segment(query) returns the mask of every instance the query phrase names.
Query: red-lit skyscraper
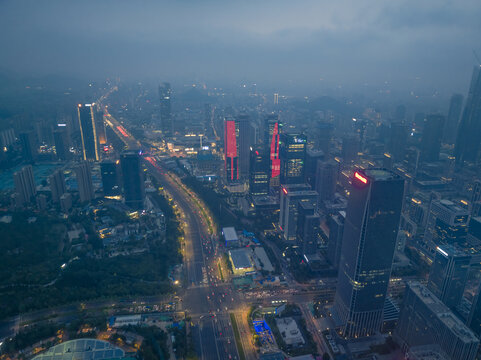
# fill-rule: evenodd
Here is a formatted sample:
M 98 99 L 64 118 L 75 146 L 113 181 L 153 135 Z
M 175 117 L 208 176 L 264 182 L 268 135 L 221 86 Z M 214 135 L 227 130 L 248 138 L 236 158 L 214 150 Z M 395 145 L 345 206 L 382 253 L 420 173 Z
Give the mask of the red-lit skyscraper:
M 269 172 L 270 182 L 272 186 L 279 185 L 280 165 L 280 156 L 279 152 L 280 136 L 282 125 L 280 122 L 277 114 L 269 114 L 265 119 L 264 129 L 265 133 L 264 138 L 264 142 L 269 154 Z
M 238 180 L 239 178 L 238 157 L 235 119 L 224 119 L 224 140 L 225 162 L 225 166 L 226 178 L 228 182 L 233 182 Z

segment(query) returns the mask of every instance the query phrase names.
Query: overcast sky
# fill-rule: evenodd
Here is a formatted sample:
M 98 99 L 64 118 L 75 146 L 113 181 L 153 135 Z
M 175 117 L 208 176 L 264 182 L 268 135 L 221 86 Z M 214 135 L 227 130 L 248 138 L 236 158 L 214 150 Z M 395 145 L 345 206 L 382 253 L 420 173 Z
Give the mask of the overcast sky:
M 0 0 L 0 69 L 27 74 L 64 74 L 94 78 L 116 75 L 129 79 L 149 77 L 168 80 L 191 80 L 224 83 L 243 80 L 269 86 L 336 84 L 352 86 L 390 82 L 394 88 L 425 87 L 447 92 L 456 91 L 466 93 L 475 59 L 471 50 L 475 49 L 481 53 L 481 0 L 289 0 L 236 0 L 182 0 L 160 1 L 116 0 L 31 0 Z

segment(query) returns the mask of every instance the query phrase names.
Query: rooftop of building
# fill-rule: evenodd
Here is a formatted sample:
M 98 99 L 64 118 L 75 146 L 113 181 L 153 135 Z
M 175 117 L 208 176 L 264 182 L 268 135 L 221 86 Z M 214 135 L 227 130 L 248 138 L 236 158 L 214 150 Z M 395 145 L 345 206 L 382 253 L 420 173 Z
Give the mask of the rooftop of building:
M 251 260 L 246 252 L 246 250 L 241 248 L 242 249 L 234 249 L 229 251 L 230 256 L 232 260 L 233 264 L 236 269 L 242 269 L 251 268 L 252 266 Z
M 236 231 L 234 227 L 224 227 L 222 230 L 222 232 L 226 241 L 237 241 L 238 239 L 238 237 Z
M 385 169 L 367 169 L 363 171 L 364 174 L 375 181 L 384 181 L 401 179 L 401 177 L 393 172 Z
M 469 213 L 468 209 L 466 209 L 458 205 L 454 202 L 450 200 L 444 199 L 432 201 L 440 205 L 453 212 L 460 213 Z
M 106 341 L 84 338 L 86 339 L 80 339 L 72 340 L 53 346 L 43 353 L 36 356 L 32 360 L 87 360 L 110 359 L 119 359 L 124 358 L 125 352 L 121 349 L 113 345 Z
M 446 327 L 450 329 L 454 333 L 465 343 L 472 342 L 477 342 L 479 341 L 472 331 L 457 317 L 451 312 L 447 306 L 423 285 L 416 281 L 407 283 L 411 289 L 424 303 L 432 312 L 436 316 L 444 323 Z

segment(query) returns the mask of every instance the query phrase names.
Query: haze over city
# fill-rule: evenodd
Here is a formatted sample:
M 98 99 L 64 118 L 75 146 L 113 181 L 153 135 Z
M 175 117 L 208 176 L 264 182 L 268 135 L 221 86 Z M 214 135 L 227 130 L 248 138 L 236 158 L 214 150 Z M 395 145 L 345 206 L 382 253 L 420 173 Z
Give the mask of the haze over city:
M 480 0 L 252 1 L 0 0 L 0 360 L 481 360 L 481 4 Z

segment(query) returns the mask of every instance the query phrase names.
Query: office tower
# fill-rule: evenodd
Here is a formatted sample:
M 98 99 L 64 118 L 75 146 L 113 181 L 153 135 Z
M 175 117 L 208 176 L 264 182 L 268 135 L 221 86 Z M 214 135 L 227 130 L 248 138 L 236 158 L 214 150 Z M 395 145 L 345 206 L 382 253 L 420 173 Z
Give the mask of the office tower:
M 437 246 L 444 244 L 460 244 L 464 242 L 466 238 L 468 228 L 469 212 L 468 210 L 457 205 L 449 200 L 444 200 L 434 199 L 431 201 L 424 238 L 425 245 L 430 249 L 433 254 Z
M 462 109 L 463 101 L 464 100 L 463 95 L 459 94 L 453 94 L 451 98 L 450 103 L 446 124 L 445 123 L 443 138 L 445 143 L 451 144 L 455 144 L 457 130 Z
M 274 93 L 274 105 L 278 105 L 279 99 L 279 95 L 278 93 Z
M 428 115 L 424 120 L 424 124 L 422 137 L 421 144 L 421 160 L 428 162 L 435 161 L 439 160 L 439 153 L 440 151 L 444 125 L 445 121 L 445 117 L 441 115 Z
M 23 159 L 28 162 L 31 162 L 36 160 L 38 152 L 37 151 L 37 146 L 35 136 L 33 132 L 31 131 L 27 131 L 29 132 L 25 132 L 19 133 L 19 137 L 22 147 L 22 151 Z
M 390 171 L 378 169 L 371 169 L 361 172 L 354 172 L 344 227 L 338 279 L 338 285 L 335 297 L 335 310 L 340 318 L 342 330 L 345 337 L 360 337 L 369 335 L 379 331 L 382 323 L 383 311 L 391 270 L 399 224 L 403 198 L 404 182 L 401 177 Z
M 471 198 L 471 216 L 472 216 L 476 217 L 481 215 L 481 181 L 479 180 L 475 180 L 473 186 L 473 188 Z
M 237 141 L 236 130 L 236 121 L 230 118 L 226 118 L 224 121 L 224 135 L 225 169 L 226 179 L 228 183 L 236 182 L 239 178 L 239 162 Z
M 13 174 L 15 189 L 17 196 L 17 203 L 22 206 L 26 204 L 31 202 L 33 197 L 36 195 L 36 187 L 33 174 L 33 169 L 31 165 L 28 165 Z
M 260 146 L 258 146 L 250 149 L 250 160 L 249 183 L 249 191 L 251 195 L 256 196 L 265 196 L 269 194 L 269 163 L 267 155 Z
M 324 201 L 332 200 L 336 191 L 337 178 L 337 174 L 338 164 L 334 161 L 318 161 L 317 165 L 316 184 L 315 188 L 319 195 L 319 202 L 320 204 Z
M 245 114 L 242 114 L 237 117 L 235 121 L 236 135 L 236 140 L 238 152 L 238 157 L 239 177 L 243 179 L 248 179 L 249 173 L 250 147 L 254 144 L 253 139 L 252 132 L 252 128 L 250 122 L 249 116 Z
M 318 245 L 319 244 L 321 231 L 320 226 L 320 217 L 313 203 L 306 201 L 301 201 L 298 205 L 298 211 L 297 234 L 297 239 L 299 246 L 302 250 L 302 254 L 307 255 L 311 255 L 316 254 Z
M 60 197 L 67 191 L 66 186 L 65 179 L 62 170 L 56 170 L 53 174 L 48 177 L 48 181 L 50 185 L 51 193 L 53 202 L 57 203 L 60 201 Z
M 104 120 L 104 115 L 102 111 L 98 111 L 95 116 L 95 121 L 97 137 L 98 139 L 99 145 L 106 145 L 107 141 L 106 136 L 106 132 Z
M 100 157 L 96 123 L 95 118 L 94 103 L 90 104 L 78 104 L 78 115 L 82 146 L 83 156 L 83 160 L 99 161 Z
M 460 303 L 464 290 L 467 279 L 471 257 L 450 245 L 437 246 L 435 257 L 431 267 L 427 288 L 448 307 L 454 309 Z
M 90 165 L 87 161 L 83 161 L 76 166 L 75 170 L 80 200 L 82 203 L 91 201 L 94 197 L 94 190 L 92 180 Z
M 360 141 L 358 137 L 354 135 L 349 135 L 342 138 L 342 158 L 344 163 L 347 164 L 351 163 L 356 161 L 358 157 L 358 153 L 360 150 Z
M 481 138 L 478 134 L 481 134 L 481 65 L 479 65 L 474 68 L 469 91 L 460 124 L 459 123 L 455 147 L 455 153 L 456 161 L 459 165 L 465 161 L 472 162 L 477 161 Z
M 307 140 L 305 135 L 298 133 L 291 133 L 287 134 L 281 134 L 280 155 L 281 163 L 280 184 L 295 184 L 304 183 L 305 179 L 305 165 Z
M 315 140 L 315 147 L 323 152 L 325 158 L 328 158 L 330 151 L 330 147 L 333 129 L 335 129 L 331 123 L 323 122 L 319 122 L 317 128 L 318 134 Z
M 62 160 L 64 161 L 70 159 L 70 155 L 68 137 L 67 130 L 64 128 L 59 128 L 53 131 L 53 135 L 56 153 L 58 160 Z
M 269 175 L 270 187 L 276 187 L 280 185 L 280 147 L 280 135 L 282 132 L 282 125 L 277 114 L 270 114 L 265 117 L 264 122 L 264 145 L 266 148 L 265 152 L 269 154 Z
M 391 154 L 395 161 L 402 161 L 404 158 L 406 150 L 409 131 L 408 126 L 398 122 L 396 122 L 391 124 L 390 129 L 390 135 L 388 145 L 388 149 L 390 154 Z
M 406 109 L 405 105 L 401 105 L 403 104 L 397 106 L 394 115 L 394 120 L 397 121 L 404 121 L 406 117 Z
M 437 345 L 448 355 L 450 359 L 463 360 L 474 360 L 476 356 L 479 341 L 471 330 L 458 318 L 433 294 L 424 286 L 417 282 L 409 282 L 406 286 L 403 305 L 400 314 L 397 327 L 394 332 L 393 337 L 406 353 L 409 349 L 417 346 L 430 345 Z
M 159 87 L 160 107 L 161 129 L 164 135 L 173 135 L 173 126 L 171 110 L 171 100 L 172 92 L 171 88 L 170 83 L 162 83 Z
M 327 221 L 328 226 L 329 230 L 329 236 L 327 253 L 327 257 L 332 266 L 336 269 L 338 268 L 339 264 L 342 246 L 342 242 L 344 229 L 344 224 L 346 216 L 346 211 L 339 211 L 336 213 L 328 216 Z
M 324 158 L 324 154 L 322 151 L 309 149 L 306 151 L 305 174 L 306 181 L 312 188 L 316 188 L 316 178 L 318 162 Z
M 316 191 L 311 190 L 310 186 L 306 184 L 292 184 L 288 185 L 282 185 L 280 192 L 280 208 L 279 227 L 282 233 L 282 236 L 285 241 L 296 241 L 298 215 L 298 207 L 300 202 L 310 202 L 315 208 L 317 205 L 317 199 L 318 195 Z
M 120 157 L 120 161 L 122 172 L 124 194 L 125 200 L 125 204 L 135 209 L 143 209 L 145 194 L 144 182 L 141 164 L 141 157 L 138 151 L 124 151 Z
M 103 161 L 100 165 L 102 183 L 103 187 L 103 192 L 104 196 L 116 196 L 120 194 L 119 178 L 117 168 L 117 163 L 112 161 Z
M 63 213 L 68 213 L 69 211 L 72 207 L 72 197 L 70 193 L 64 193 L 60 198 L 60 208 Z

